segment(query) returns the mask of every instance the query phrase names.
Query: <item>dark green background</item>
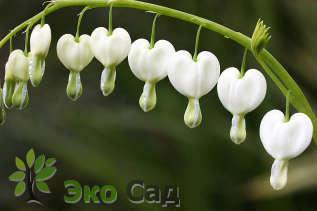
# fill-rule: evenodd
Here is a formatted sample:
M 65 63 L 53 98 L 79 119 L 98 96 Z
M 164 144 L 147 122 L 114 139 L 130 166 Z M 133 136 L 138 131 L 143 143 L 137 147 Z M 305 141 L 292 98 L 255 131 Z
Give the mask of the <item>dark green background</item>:
M 269 183 L 270 168 L 273 160 L 265 151 L 260 142 L 258 130 L 261 119 L 266 112 L 272 109 L 284 109 L 284 97 L 267 76 L 268 92 L 263 104 L 255 111 L 247 115 L 247 141 L 240 146 L 234 145 L 229 138 L 229 131 L 231 123 L 231 114 L 224 109 L 217 97 L 216 89 L 201 99 L 201 107 L 203 114 L 202 124 L 196 129 L 188 129 L 183 122 L 183 115 L 188 101 L 172 87 L 167 79 L 159 83 L 157 91 L 158 101 L 156 109 L 149 113 L 145 113 L 139 108 L 138 101 L 143 85 L 129 70 L 128 62 L 124 61 L 117 69 L 116 89 L 110 97 L 103 97 L 99 88 L 99 84 L 102 67 L 95 59 L 82 73 L 83 96 L 75 103 L 68 99 L 65 92 L 69 72 L 60 63 L 56 55 L 56 44 L 59 37 L 66 33 L 75 33 L 78 14 L 81 8 L 64 8 L 46 18 L 52 29 L 53 38 L 44 79 L 39 88 L 29 86 L 30 102 L 28 107 L 21 112 L 14 109 L 7 112 L 7 122 L 0 129 L 0 210 L 41 210 L 36 206 L 26 204 L 27 195 L 16 199 L 13 194 L 15 183 L 7 181 L 9 174 L 15 171 L 14 156 L 23 157 L 32 146 L 37 154 L 44 153 L 48 156 L 57 158 L 58 174 L 48 183 L 53 193 L 48 195 L 38 193 L 37 196 L 47 205 L 46 210 L 162 210 L 161 205 L 135 205 L 130 203 L 125 192 L 127 184 L 134 179 L 142 179 L 147 184 L 156 184 L 163 188 L 166 184 L 174 184 L 180 186 L 181 202 L 181 210 L 307 210 L 316 210 L 317 184 L 317 152 L 313 143 L 307 151 L 297 159 L 290 162 L 289 171 L 289 183 L 283 191 L 274 192 Z M 271 28 L 272 39 L 267 48 L 276 56 L 298 83 L 316 111 L 317 105 L 317 70 L 317 24 L 316 20 L 317 2 L 312 0 L 195 0 L 152 0 L 151 2 L 199 15 L 250 35 L 258 19 L 262 18 Z M 118 201 L 115 205 L 86 205 L 82 202 L 75 205 L 66 205 L 63 201 L 64 190 L 63 181 L 69 179 L 77 179 L 81 184 L 98 185 L 112 184 L 119 190 Z M 210 31 L 203 30 L 201 35 L 200 50 L 212 51 L 219 59 L 222 70 L 231 66 L 240 67 L 243 48 L 230 40 Z M 30 0 L 0 0 L 0 37 L 4 37 L 9 30 L 41 10 L 42 1 Z M 157 26 L 157 39 L 168 39 L 178 50 L 185 49 L 193 52 L 195 35 L 197 26 L 167 17 L 160 17 Z M 150 37 L 152 15 L 139 10 L 123 8 L 113 8 L 113 27 L 121 26 L 128 30 L 132 40 Z M 107 11 L 103 7 L 87 12 L 83 19 L 81 32 L 89 34 L 98 26 L 107 26 Z M 4 66 L 8 56 L 8 44 L 0 50 L 1 79 L 4 75 Z M 24 48 L 24 36 L 20 33 L 14 38 L 14 48 Z M 247 67 L 260 68 L 250 54 L 247 61 Z

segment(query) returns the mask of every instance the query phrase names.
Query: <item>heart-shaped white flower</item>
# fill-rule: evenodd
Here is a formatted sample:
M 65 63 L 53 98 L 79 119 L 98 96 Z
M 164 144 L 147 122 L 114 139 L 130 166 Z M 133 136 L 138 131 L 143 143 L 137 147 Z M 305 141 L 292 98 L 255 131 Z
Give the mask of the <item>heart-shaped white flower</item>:
M 131 45 L 131 39 L 129 33 L 125 29 L 121 28 L 117 28 L 113 31 L 111 35 L 108 34 L 108 30 L 103 27 L 98 27 L 92 32 L 90 43 L 93 54 L 104 67 L 101 78 L 101 90 L 104 96 L 111 94 L 114 88 L 115 84 L 116 72 L 116 68 L 128 55 Z
M 5 69 L 6 69 L 5 80 L 3 91 L 3 100 L 7 108 L 11 108 L 13 105 L 20 109 L 24 108 L 28 103 L 28 98 L 27 83 L 29 79 L 28 71 L 29 61 L 28 57 L 24 53 L 22 50 L 14 50 L 10 55 L 7 63 Z
M 270 181 L 273 188 L 278 190 L 282 188 L 286 185 L 287 179 L 287 172 L 288 160 L 296 157 L 302 153 L 309 145 L 311 141 L 313 132 L 313 126 L 311 121 L 309 117 L 305 114 L 301 113 L 297 113 L 292 116 L 286 123 L 284 115 L 281 111 L 277 110 L 272 110 L 266 114 L 263 118 L 261 122 L 260 129 L 260 135 L 261 141 L 265 149 L 275 160 L 272 166 L 271 175 Z
M 152 49 L 150 48 L 150 44 L 148 40 L 144 39 L 137 39 L 132 45 L 128 58 L 130 67 L 134 75 L 140 80 L 145 81 L 143 92 L 140 98 L 139 103 L 142 109 L 146 112 L 151 110 L 155 107 L 156 103 L 156 95 L 155 86 L 160 80 L 164 79 L 167 75 L 167 68 L 169 61 L 170 57 L 175 53 L 175 49 L 171 43 L 165 40 L 160 40 L 156 42 Z
M 232 67 L 223 71 L 219 78 L 217 86 L 218 97 L 225 108 L 232 113 L 233 117 L 232 122 L 232 126 L 230 132 L 231 139 L 234 143 L 239 144 L 243 142 L 246 138 L 245 121 L 244 116 L 259 106 L 264 99 L 266 94 L 267 87 L 265 78 L 261 72 L 255 69 L 251 69 L 246 72 L 242 78 L 241 73 L 237 68 Z
M 67 95 L 73 100 L 77 100 L 80 96 L 82 92 L 82 86 L 80 78 L 80 72 L 90 63 L 94 56 L 91 50 L 90 45 L 90 36 L 86 35 L 81 35 L 79 38 L 78 43 L 75 39 L 73 35 L 67 34 L 61 37 L 58 41 L 57 46 L 57 54 L 59 59 L 66 68 L 70 70 L 69 80 L 67 87 Z
M 31 34 L 30 41 L 30 48 L 31 50 L 29 54 L 30 59 L 29 70 L 30 80 L 33 86 L 38 86 L 40 83 L 42 79 L 45 69 L 45 59 L 47 56 L 49 49 L 51 41 L 51 30 L 50 25 L 46 24 L 42 26 L 39 24 L 34 27 L 34 28 Z
M 90 63 L 94 56 L 91 50 L 90 45 L 90 36 L 88 35 L 81 35 L 79 38 L 79 42 L 76 42 L 74 36 L 70 34 L 65 34 L 58 40 L 57 47 L 57 54 L 59 59 L 66 68 L 71 71 L 76 72 L 80 72 Z
M 220 65 L 218 59 L 212 53 L 205 51 L 198 54 L 197 61 L 194 61 L 190 53 L 186 51 L 178 51 L 171 57 L 168 68 L 168 76 L 171 83 L 175 89 L 183 95 L 189 98 L 189 102 L 184 116 L 184 120 L 187 125 L 192 128 L 197 126 L 200 124 L 202 117 L 199 104 L 199 98 L 205 95 L 213 89 L 217 82 L 219 77 L 220 71 Z

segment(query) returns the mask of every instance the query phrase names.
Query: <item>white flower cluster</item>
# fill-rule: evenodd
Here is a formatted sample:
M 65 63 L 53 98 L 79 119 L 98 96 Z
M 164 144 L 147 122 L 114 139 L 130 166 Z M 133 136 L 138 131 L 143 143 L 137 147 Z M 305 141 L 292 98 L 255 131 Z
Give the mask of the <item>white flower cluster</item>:
M 265 78 L 261 72 L 255 69 L 251 69 L 245 72 L 240 72 L 237 68 L 231 67 L 225 70 L 220 74 L 220 65 L 216 56 L 212 52 L 204 51 L 193 57 L 187 50 L 176 51 L 172 44 L 164 39 L 153 43 L 145 39 L 139 39 L 132 43 L 128 32 L 121 27 L 109 32 L 106 28 L 100 27 L 94 30 L 90 36 L 85 34 L 77 37 L 69 34 L 63 35 L 57 42 L 57 55 L 62 64 L 70 71 L 66 94 L 73 100 L 77 100 L 82 93 L 80 74 L 95 57 L 104 67 L 101 76 L 100 87 L 104 96 L 111 94 L 115 88 L 116 70 L 117 66 L 127 57 L 132 72 L 137 78 L 145 83 L 139 103 L 143 111 L 148 112 L 156 107 L 156 84 L 168 76 L 169 81 L 178 92 L 188 98 L 188 104 L 184 116 L 184 123 L 191 128 L 197 127 L 202 122 L 202 116 L 199 99 L 210 92 L 216 85 L 219 98 L 224 107 L 233 115 L 230 136 L 234 143 L 241 144 L 246 138 L 246 125 L 245 118 L 246 114 L 256 109 L 265 98 L 267 87 Z M 276 109 L 267 113 L 262 120 L 260 128 L 260 137 L 265 149 L 275 160 L 272 167 L 271 178 L 271 183 L 274 189 L 280 189 L 284 187 L 287 180 L 288 161 L 302 153 L 308 147 L 312 138 L 313 128 L 311 120 L 304 113 L 298 113 L 292 116 L 290 120 L 284 118 L 284 114 Z M 51 40 L 51 31 L 48 24 L 35 26 L 30 40 L 31 52 L 27 53 L 17 49 L 10 54 L 6 67 L 5 81 L 3 91 L 3 102 L 8 109 L 14 106 L 21 109 L 27 105 L 28 99 L 27 83 L 29 78 L 33 86 L 38 86 L 42 78 L 45 67 L 45 59 L 48 53 Z

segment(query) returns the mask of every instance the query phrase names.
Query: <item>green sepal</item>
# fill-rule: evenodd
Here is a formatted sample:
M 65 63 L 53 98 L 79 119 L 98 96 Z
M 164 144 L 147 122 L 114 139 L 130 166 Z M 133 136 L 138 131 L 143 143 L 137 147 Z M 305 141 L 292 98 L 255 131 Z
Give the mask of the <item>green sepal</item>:
M 80 77 L 80 73 L 72 71 L 71 71 L 69 75 L 69 78 L 67 87 L 66 91 L 67 95 L 71 100 L 75 101 L 81 96 L 82 92 L 82 86 Z
M 188 104 L 186 109 L 184 117 L 184 121 L 187 126 L 191 128 L 195 128 L 195 127 L 199 126 L 202 120 L 202 116 L 199 101 L 199 99 L 193 98 L 189 98 Z
M 106 96 L 110 95 L 113 91 L 115 86 L 116 74 L 116 68 L 112 66 L 112 67 L 105 68 L 102 73 L 101 78 L 100 87 L 102 92 L 104 96 Z
M 146 82 L 144 86 L 142 95 L 141 95 L 139 100 L 139 104 L 143 111 L 146 112 L 153 110 L 155 108 L 157 100 L 156 93 L 156 83 Z
M 3 102 L 8 109 L 12 108 L 13 106 L 12 102 L 12 98 L 16 84 L 16 81 L 15 80 L 11 80 L 7 79 L 9 80 L 5 80 L 3 88 Z
M 29 100 L 29 97 L 27 87 L 27 81 L 19 81 L 18 83 L 17 81 L 17 86 L 15 87 L 14 92 L 12 98 L 12 104 L 17 108 L 21 110 L 25 108 L 28 104 Z

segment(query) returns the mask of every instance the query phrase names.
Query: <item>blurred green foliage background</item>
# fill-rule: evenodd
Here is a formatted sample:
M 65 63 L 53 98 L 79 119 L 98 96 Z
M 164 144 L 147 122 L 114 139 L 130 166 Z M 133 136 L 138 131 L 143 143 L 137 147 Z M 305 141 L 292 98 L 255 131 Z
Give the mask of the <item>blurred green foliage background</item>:
M 83 94 L 77 102 L 70 101 L 65 93 L 69 73 L 58 60 L 56 53 L 56 44 L 59 37 L 66 33 L 75 34 L 77 15 L 82 9 L 78 7 L 62 9 L 47 17 L 47 22 L 52 26 L 53 38 L 49 55 L 46 61 L 47 67 L 42 83 L 38 89 L 29 86 L 30 102 L 28 107 L 22 112 L 13 109 L 7 112 L 7 123 L 0 128 L 0 210 L 43 210 L 37 206 L 25 204 L 27 197 L 15 198 L 13 194 L 15 184 L 8 181 L 8 177 L 15 169 L 14 156 L 23 157 L 32 146 L 37 154 L 44 153 L 48 156 L 57 158 L 58 173 L 49 183 L 52 194 L 38 194 L 49 210 L 162 210 L 161 205 L 133 204 L 127 200 L 126 185 L 133 179 L 145 180 L 145 184 L 156 184 L 163 188 L 166 184 L 174 184 L 180 186 L 181 210 L 316 210 L 317 184 L 317 151 L 314 142 L 302 156 L 290 162 L 288 186 L 282 191 L 274 192 L 269 183 L 270 168 L 273 160 L 264 150 L 260 142 L 258 130 L 261 119 L 266 112 L 274 108 L 284 110 L 284 97 L 267 76 L 268 91 L 265 101 L 257 110 L 247 115 L 247 141 L 240 146 L 233 145 L 229 137 L 231 115 L 223 107 L 217 97 L 216 89 L 201 99 L 203 118 L 202 124 L 196 129 L 188 129 L 183 122 L 183 116 L 187 103 L 186 98 L 177 93 L 166 79 L 159 83 L 157 91 L 158 101 L 156 109 L 149 113 L 143 113 L 138 104 L 138 100 L 142 91 L 143 83 L 133 76 L 126 60 L 117 69 L 116 89 L 110 97 L 103 97 L 99 87 L 102 66 L 95 60 L 82 72 Z M 271 28 L 272 39 L 267 48 L 276 56 L 298 83 L 308 98 L 315 112 L 317 107 L 317 23 L 316 19 L 317 1 L 311 0 L 195 0 L 147 0 L 150 2 L 193 13 L 225 25 L 250 36 L 259 17 Z M 63 202 L 64 189 L 63 180 L 76 179 L 83 185 L 113 185 L 119 190 L 117 203 L 113 205 L 94 205 L 81 202 L 75 205 L 68 205 Z M 43 9 L 42 1 L 30 0 L 0 0 L 0 37 L 4 37 L 15 26 Z M 231 66 L 240 67 L 243 48 L 230 40 L 210 31 L 202 30 L 199 49 L 213 52 L 219 59 L 222 70 Z M 185 49 L 193 52 L 195 34 L 198 26 L 161 16 L 157 22 L 157 39 L 166 39 L 173 43 L 177 50 Z M 152 15 L 139 10 L 123 8 L 113 8 L 113 25 L 127 28 L 132 39 L 150 38 Z M 87 12 L 82 23 L 81 32 L 89 34 L 98 26 L 107 26 L 108 14 L 106 8 L 99 8 Z M 0 50 L 1 79 L 4 77 L 4 66 L 8 56 L 8 44 Z M 24 36 L 20 33 L 14 38 L 14 48 L 24 48 Z M 250 54 L 246 63 L 248 68 L 260 68 Z M 176 210 L 171 207 L 165 210 Z

